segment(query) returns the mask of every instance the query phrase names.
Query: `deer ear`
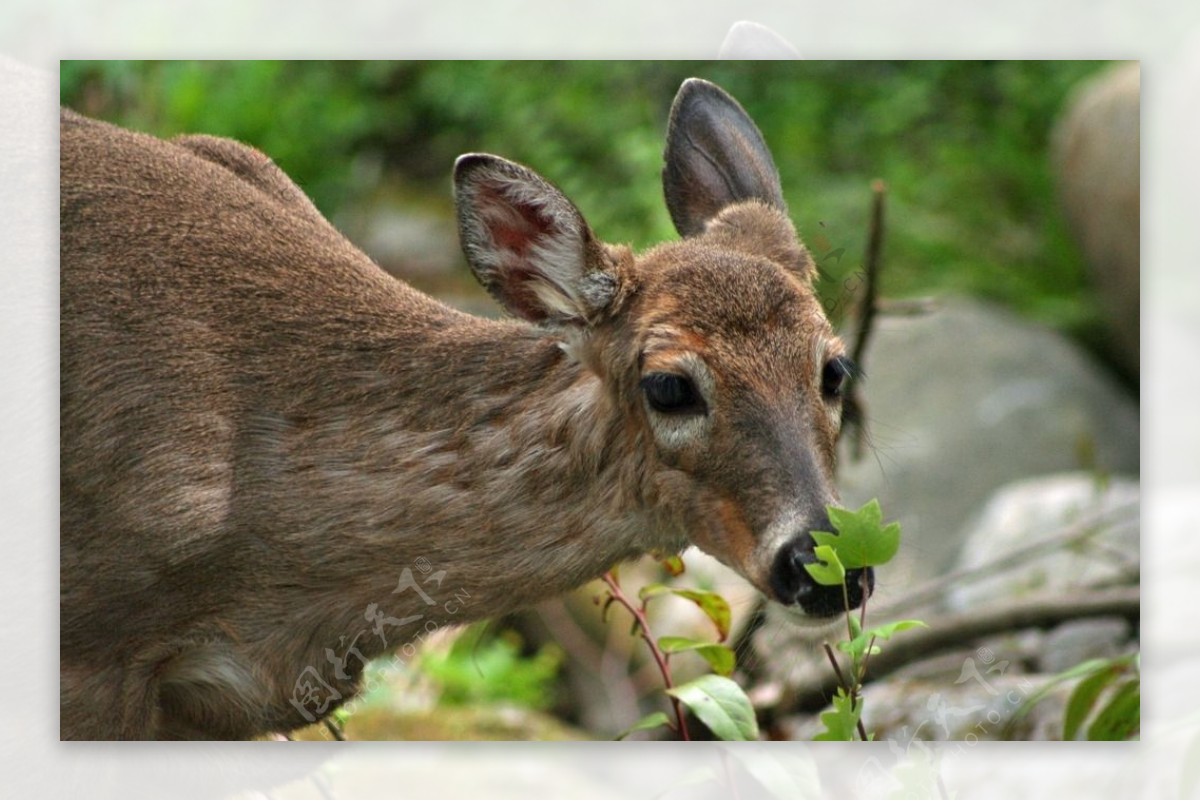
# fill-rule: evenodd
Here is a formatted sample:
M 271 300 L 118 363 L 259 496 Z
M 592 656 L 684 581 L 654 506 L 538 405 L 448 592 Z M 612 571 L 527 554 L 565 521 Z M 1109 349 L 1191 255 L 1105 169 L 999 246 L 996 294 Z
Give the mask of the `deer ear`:
M 603 248 L 576 207 L 556 188 L 528 168 L 498 157 L 484 154 L 466 154 L 456 161 L 454 172 L 455 197 L 461 246 L 476 278 L 508 311 L 531 322 L 586 323 L 614 298 L 617 278 L 605 269 L 606 262 Z
M 726 92 L 714 84 L 693 77 L 683 83 L 672 105 L 668 126 L 663 182 L 666 204 L 678 233 L 685 237 L 702 233 L 708 221 L 730 204 L 755 199 L 786 213 L 779 176 L 763 137 L 745 110 Z

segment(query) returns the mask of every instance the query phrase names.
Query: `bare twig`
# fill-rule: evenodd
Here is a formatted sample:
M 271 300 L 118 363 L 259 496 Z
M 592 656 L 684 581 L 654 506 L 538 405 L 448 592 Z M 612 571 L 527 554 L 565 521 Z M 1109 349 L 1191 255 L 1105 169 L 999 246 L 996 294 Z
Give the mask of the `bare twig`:
M 866 348 L 869 342 L 878 308 L 877 301 L 882 245 L 884 234 L 884 205 L 886 188 L 883 181 L 877 179 L 872 184 L 872 209 L 864 269 L 865 275 L 865 287 L 858 311 L 858 326 L 852 356 L 853 361 L 861 366 L 865 359 Z
M 824 650 L 828 658 L 837 680 L 838 685 L 844 687 L 848 687 L 848 683 L 837 662 L 836 657 L 830 644 L 826 642 L 823 644 Z
M 866 352 L 878 310 L 878 283 L 881 266 L 881 255 L 884 232 L 884 212 L 885 186 L 882 180 L 872 182 L 872 207 L 864 269 L 865 274 L 864 291 L 859 301 L 856 316 L 858 323 L 856 336 L 851 356 L 852 360 L 861 370 L 865 364 Z M 852 454 L 856 460 L 862 457 L 866 435 L 866 405 L 858 381 L 852 380 L 844 401 L 843 414 L 844 419 L 843 432 L 850 428 L 854 428 L 854 436 Z
M 1001 606 L 952 615 L 929 621 L 929 629 L 915 629 L 890 644 L 889 648 L 874 657 L 869 675 L 864 677 L 864 683 L 882 678 L 904 666 L 985 636 L 1026 629 L 1046 629 L 1068 621 L 1094 617 L 1121 617 L 1136 623 L 1140 615 L 1140 588 L 1134 586 L 1064 598 L 1058 595 L 1027 598 Z M 838 678 L 824 674 L 789 690 L 784 704 L 787 708 L 810 712 L 823 708 L 836 689 Z

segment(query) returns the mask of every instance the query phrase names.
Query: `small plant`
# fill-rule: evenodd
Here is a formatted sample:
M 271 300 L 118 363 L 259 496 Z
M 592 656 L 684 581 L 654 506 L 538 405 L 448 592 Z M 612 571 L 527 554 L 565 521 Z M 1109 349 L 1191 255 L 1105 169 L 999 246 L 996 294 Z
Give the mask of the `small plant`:
M 1066 741 L 1076 740 L 1081 732 L 1088 741 L 1103 741 L 1136 739 L 1140 728 L 1140 654 L 1135 653 L 1113 658 L 1088 660 L 1058 674 L 1029 698 L 1014 714 L 1009 723 L 1010 727 L 1059 685 L 1072 680 L 1079 679 L 1067 701 L 1064 716 L 1062 739 Z
M 670 696 L 674 720 L 659 710 L 648 715 L 616 737 L 621 740 L 633 732 L 667 726 L 683 740 L 690 740 L 684 708 L 688 709 L 721 740 L 753 740 L 758 738 L 757 721 L 750 700 L 740 686 L 730 678 L 735 666 L 735 652 L 724 642 L 729 634 L 731 616 L 728 602 L 716 592 L 672 587 L 657 583 L 647 585 L 639 591 L 637 603 L 624 594 L 615 569 L 602 576 L 609 592 L 603 602 L 603 615 L 615 603 L 627 609 L 633 617 L 632 634 L 640 635 L 646 643 L 663 678 L 666 693 Z M 655 637 L 650 630 L 646 612 L 651 601 L 669 595 L 683 598 L 697 605 L 713 623 L 718 634 L 715 642 L 674 636 Z M 674 684 L 670 663 L 672 656 L 690 651 L 705 660 L 714 671 L 680 685 Z M 663 563 L 670 572 L 677 576 L 683 572 L 683 561 L 676 555 Z
M 804 566 L 808 573 L 820 584 L 831 586 L 841 585 L 846 609 L 847 639 L 837 643 L 837 649 L 847 655 L 849 665 L 841 665 L 832 647 L 826 642 L 824 648 L 838 681 L 838 690 L 832 701 L 832 710 L 822 713 L 820 720 L 826 729 L 813 739 L 848 741 L 857 738 L 865 741 L 873 739 L 862 722 L 863 709 L 861 692 L 870 656 L 881 652 L 877 641 L 888 639 L 900 631 L 926 625 L 920 620 L 902 620 L 867 629 L 866 624 L 868 593 L 866 572 L 862 572 L 863 598 L 857 616 L 851 612 L 846 577 L 846 570 L 879 566 L 891 560 L 898 551 L 901 531 L 899 523 L 883 524 L 879 502 L 873 499 L 855 512 L 831 506 L 826 509 L 836 532 L 811 532 L 816 544 L 814 553 L 818 561 Z
M 666 693 L 671 697 L 674 720 L 662 712 L 651 713 L 617 737 L 621 739 L 634 732 L 666 725 L 685 740 L 691 739 L 686 723 L 685 706 L 719 738 L 725 740 L 757 739 L 757 722 L 751 702 L 742 688 L 729 678 L 735 666 L 735 653 L 724 642 L 729 633 L 730 611 L 725 599 L 713 592 L 651 584 L 639 590 L 639 604 L 631 600 L 621 588 L 615 570 L 603 575 L 609 592 L 603 602 L 604 614 L 613 603 L 625 607 L 633 617 L 633 632 L 646 642 L 663 678 Z M 883 524 L 879 503 L 874 499 L 855 512 L 828 506 L 829 517 L 838 533 L 814 531 L 816 562 L 804 567 L 818 584 L 843 586 L 848 638 L 838 643 L 836 648 L 846 654 L 850 664 L 843 669 L 829 643 L 824 647 L 840 684 L 831 709 L 820 717 L 826 728 L 815 740 L 872 740 L 862 723 L 861 689 L 870 656 L 881 651 L 877 642 L 909 628 L 926 625 L 920 620 L 901 620 L 866 630 L 866 592 L 857 616 L 850 612 L 846 569 L 873 567 L 889 562 L 899 549 L 900 529 L 899 523 Z M 694 602 L 717 627 L 717 641 L 704 641 L 672 636 L 654 637 L 645 616 L 650 601 L 665 595 L 674 595 Z M 714 672 L 676 687 L 670 669 L 671 655 L 692 651 L 707 661 Z M 674 576 L 684 571 L 680 557 L 673 557 L 664 564 Z

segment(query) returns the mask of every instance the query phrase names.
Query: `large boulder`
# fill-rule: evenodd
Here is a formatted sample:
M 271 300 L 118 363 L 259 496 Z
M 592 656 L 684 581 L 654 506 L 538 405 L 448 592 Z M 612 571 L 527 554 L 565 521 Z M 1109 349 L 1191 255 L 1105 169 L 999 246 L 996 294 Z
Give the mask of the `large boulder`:
M 1101 478 L 1085 473 L 1070 473 L 1019 481 L 1000 489 L 966 530 L 957 569 L 979 571 L 1041 542 L 1070 537 L 1070 543 L 1005 570 L 996 570 L 983 577 L 948 588 L 948 607 L 955 612 L 983 608 L 1003 600 L 1014 600 L 1045 593 L 1068 594 L 1090 586 L 1137 583 L 1140 575 L 1140 487 L 1138 481 L 1125 478 Z
M 1136 475 L 1139 471 L 1139 413 L 1137 403 L 1081 349 L 1053 331 L 979 302 L 950 298 L 926 316 L 880 318 L 866 363 L 867 379 L 863 385 L 872 448 L 858 462 L 843 453 L 840 485 L 845 506 L 856 506 L 877 496 L 887 518 L 901 521 L 905 533 L 899 557 L 880 571 L 877 593 L 884 600 L 902 595 L 905 587 L 943 572 L 956 562 L 966 524 L 998 487 L 1023 478 L 1080 469 L 1096 473 Z

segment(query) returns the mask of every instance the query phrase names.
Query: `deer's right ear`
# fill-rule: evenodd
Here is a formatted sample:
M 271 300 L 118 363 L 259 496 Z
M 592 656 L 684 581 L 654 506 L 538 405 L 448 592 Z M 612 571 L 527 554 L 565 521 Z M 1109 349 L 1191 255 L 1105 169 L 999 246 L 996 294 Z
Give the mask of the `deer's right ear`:
M 786 213 L 780 180 L 770 152 L 757 126 L 736 100 L 716 85 L 693 77 L 683 83 L 674 100 L 669 117 L 663 181 L 666 203 L 676 229 L 684 238 L 702 233 L 707 223 L 726 207 L 738 202 L 755 199 Z
M 495 156 L 483 154 L 466 154 L 457 159 L 454 171 L 455 200 L 461 246 L 472 270 L 483 286 L 510 312 L 532 322 L 587 323 L 616 296 L 617 278 L 608 269 L 603 248 L 576 207 L 556 188 L 528 168 Z

